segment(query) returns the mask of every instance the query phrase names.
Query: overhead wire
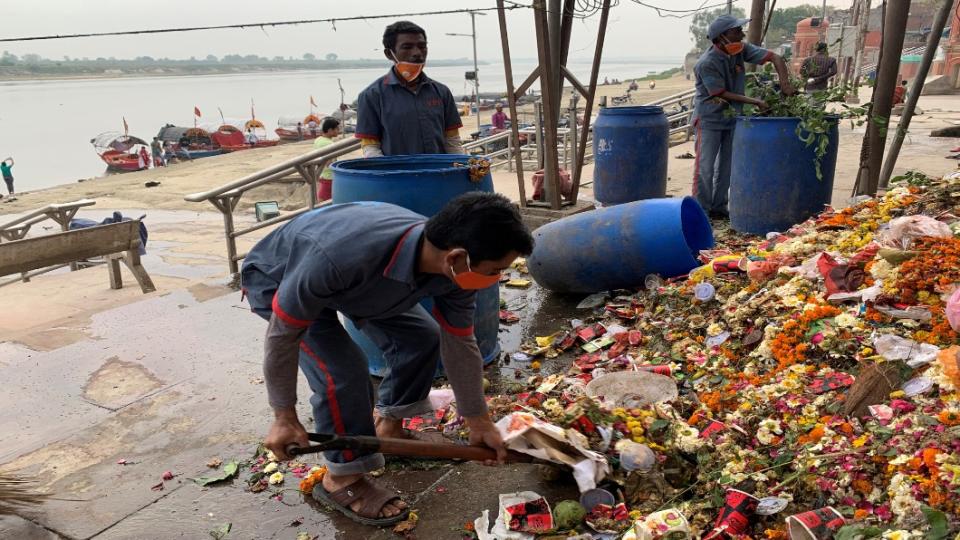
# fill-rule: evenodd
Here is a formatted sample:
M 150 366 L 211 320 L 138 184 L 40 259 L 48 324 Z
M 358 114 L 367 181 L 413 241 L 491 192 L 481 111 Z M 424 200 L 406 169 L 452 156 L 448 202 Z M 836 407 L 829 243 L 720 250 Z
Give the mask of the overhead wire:
M 221 25 L 169 28 L 105 32 L 98 32 L 71 34 L 61 34 L 19 37 L 11 38 L 0 38 L 0 42 L 18 42 L 95 37 L 156 34 L 210 30 L 238 29 L 275 27 L 322 23 L 331 23 L 353 21 L 367 21 L 376 19 L 457 14 L 488 11 L 497 11 L 496 6 L 487 8 L 478 8 L 429 11 L 425 12 L 342 17 L 249 23 Z M 530 7 L 530 6 L 510 1 L 511 6 L 504 6 L 505 11 Z
M 704 5 L 705 1 L 699 8 L 685 9 L 674 9 L 657 6 L 648 3 L 641 0 L 631 0 L 636 4 L 652 9 L 657 12 L 658 16 L 665 18 L 683 18 L 690 17 L 700 12 L 718 7 L 727 6 L 727 2 L 720 2 L 709 5 Z M 738 0 L 734 0 L 735 4 Z

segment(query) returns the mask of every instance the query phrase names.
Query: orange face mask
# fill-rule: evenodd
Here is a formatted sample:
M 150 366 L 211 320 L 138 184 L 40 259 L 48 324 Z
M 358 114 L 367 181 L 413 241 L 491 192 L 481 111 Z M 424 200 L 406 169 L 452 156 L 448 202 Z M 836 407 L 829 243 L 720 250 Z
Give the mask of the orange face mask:
M 724 44 L 724 50 L 730 55 L 736 55 L 741 53 L 744 48 L 744 44 L 741 42 L 734 43 L 728 43 Z
M 467 255 L 467 271 L 458 274 L 451 264 L 450 271 L 453 279 L 461 289 L 468 290 L 477 290 L 487 288 L 499 282 L 501 278 L 501 274 L 489 275 L 482 274 L 472 271 L 470 264 L 469 255 Z
M 424 67 L 424 63 L 403 62 L 398 60 L 394 53 L 394 57 L 396 69 L 400 76 L 408 82 L 411 82 L 417 79 L 422 72 Z

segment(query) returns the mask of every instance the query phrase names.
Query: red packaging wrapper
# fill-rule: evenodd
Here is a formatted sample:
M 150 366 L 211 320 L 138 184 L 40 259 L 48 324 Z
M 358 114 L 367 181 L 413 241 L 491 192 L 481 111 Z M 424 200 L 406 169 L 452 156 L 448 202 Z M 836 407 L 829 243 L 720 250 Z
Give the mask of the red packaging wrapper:
M 540 533 L 552 530 L 554 526 L 552 515 L 546 500 L 541 498 L 506 507 L 505 509 L 508 515 L 508 526 L 510 530 L 523 532 Z
M 573 332 L 567 332 L 560 340 L 555 340 L 554 347 L 561 351 L 565 351 L 573 347 L 576 343 L 577 335 Z
M 639 365 L 635 367 L 640 370 L 652 372 L 657 374 L 669 376 L 673 374 L 671 365 L 665 364 L 663 365 Z
M 403 428 L 414 431 L 422 431 L 428 428 L 439 428 L 447 411 L 446 407 L 435 410 L 431 413 L 404 419 L 402 423 Z
M 726 428 L 725 424 L 715 420 L 711 420 L 708 424 L 700 433 L 700 438 L 707 438 L 713 435 L 722 431 Z
M 796 514 L 787 518 L 788 532 L 791 540 L 828 540 L 846 523 L 843 517 L 834 507 L 825 507 L 819 509 Z
M 713 261 L 712 263 L 713 269 L 715 273 L 724 273 L 742 271 L 746 269 L 747 259 L 743 258 L 734 260 Z
M 598 337 L 594 328 L 589 326 L 585 326 L 580 328 L 576 330 L 576 334 L 578 338 L 584 342 L 588 342 Z
M 637 330 L 631 330 L 628 334 L 628 341 L 631 346 L 637 346 L 641 344 L 642 338 L 642 333 Z
M 751 495 L 739 490 L 731 489 L 726 491 L 725 504 L 716 521 L 713 529 L 702 540 L 714 540 L 722 538 L 726 535 L 732 537 L 743 535 L 751 525 L 759 500 Z
M 606 355 L 608 359 L 612 359 L 616 358 L 624 353 L 627 347 L 626 343 L 617 343 L 608 350 Z

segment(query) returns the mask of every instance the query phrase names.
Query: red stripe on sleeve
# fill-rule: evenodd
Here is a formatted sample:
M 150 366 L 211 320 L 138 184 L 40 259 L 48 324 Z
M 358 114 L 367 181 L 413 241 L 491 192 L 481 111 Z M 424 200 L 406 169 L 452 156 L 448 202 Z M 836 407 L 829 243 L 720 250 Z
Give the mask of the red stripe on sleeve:
M 450 334 L 459 337 L 468 337 L 474 334 L 474 326 L 472 325 L 462 328 L 454 327 L 448 323 L 436 305 L 431 312 L 435 318 L 443 330 L 444 330 Z
M 367 134 L 355 133 L 355 138 L 361 139 L 374 140 L 379 141 L 380 137 L 373 135 Z
M 278 300 L 278 294 L 275 294 L 272 301 L 272 311 L 285 323 L 291 326 L 302 328 L 308 327 L 311 323 L 311 321 L 309 321 L 298 319 L 286 313 L 280 306 Z

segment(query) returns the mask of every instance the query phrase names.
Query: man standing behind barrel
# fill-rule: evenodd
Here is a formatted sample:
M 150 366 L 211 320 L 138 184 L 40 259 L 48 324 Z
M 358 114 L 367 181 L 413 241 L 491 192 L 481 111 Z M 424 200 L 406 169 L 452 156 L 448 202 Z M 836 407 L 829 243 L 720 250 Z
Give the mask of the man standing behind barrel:
M 741 113 L 743 104 L 751 104 L 766 110 L 767 105 L 763 100 L 745 96 L 745 62 L 760 64 L 772 61 L 779 77 L 781 90 L 785 95 L 794 95 L 796 91 L 790 82 L 788 69 L 782 57 L 750 43 L 743 43 L 744 34 L 742 26 L 751 20 L 721 14 L 708 28 L 708 38 L 714 43 L 700 58 L 695 65 L 696 87 L 694 122 L 696 129 L 696 159 L 694 168 L 693 195 L 712 219 L 727 219 L 731 166 L 733 133 L 736 115 Z
M 448 87 L 427 77 L 422 71 L 428 54 L 425 30 L 410 21 L 399 21 L 386 27 L 382 40 L 385 56 L 395 64 L 388 72 L 361 92 L 358 101 L 356 137 L 362 140 L 363 157 L 406 154 L 463 154 L 459 131 L 462 124 L 453 96 Z

